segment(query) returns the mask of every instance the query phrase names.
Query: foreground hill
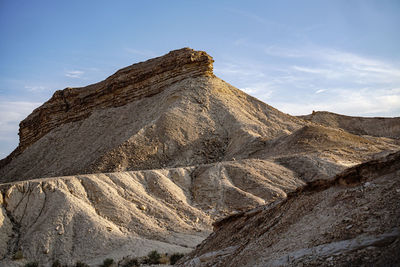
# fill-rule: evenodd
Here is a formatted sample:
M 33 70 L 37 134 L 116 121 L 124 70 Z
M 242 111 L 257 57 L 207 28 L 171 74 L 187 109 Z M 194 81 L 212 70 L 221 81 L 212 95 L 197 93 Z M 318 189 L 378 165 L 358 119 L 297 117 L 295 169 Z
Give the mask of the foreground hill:
M 368 162 L 348 169 L 331 180 L 321 180 L 312 182 L 290 194 L 286 199 L 279 201 L 228 217 L 216 223 L 214 233 L 183 260 L 180 266 L 398 266 L 400 258 L 400 151 L 380 159 Z
M 25 258 L 39 260 L 44 264 L 49 264 L 56 259 L 71 265 L 78 260 L 99 264 L 105 257 L 119 259 L 127 255 L 142 256 L 155 249 L 162 252 L 188 252 L 206 237 L 212 231 L 212 223 L 219 218 L 285 197 L 287 191 L 292 191 L 304 184 L 300 179 L 296 179 L 293 172 L 272 162 L 257 160 L 245 160 L 192 167 L 170 169 L 83 175 L 32 180 L 0 185 L 0 189 L 4 192 L 1 210 L 2 215 L 0 233 L 4 245 L 0 249 L 0 257 L 14 255 L 21 249 Z
M 353 132 L 285 114 L 254 98 L 214 76 L 211 57 L 204 52 L 184 48 L 153 59 L 124 68 L 102 82 L 80 88 L 68 88 L 56 92 L 51 99 L 35 110 L 20 125 L 20 144 L 12 154 L 0 162 L 0 189 L 1 193 L 0 236 L 5 242 L 0 243 L 0 265 L 21 265 L 28 260 L 36 260 L 47 266 L 57 259 L 64 263 L 72 264 L 78 260 L 96 264 L 109 257 L 120 259 L 127 255 L 142 256 L 154 249 L 164 252 L 187 252 L 198 244 L 211 232 L 213 222 L 227 216 L 286 198 L 287 194 L 309 182 L 329 179 L 351 166 L 400 150 L 400 139 L 395 130 L 391 135 Z M 13 261 L 14 255 L 23 255 L 22 261 Z

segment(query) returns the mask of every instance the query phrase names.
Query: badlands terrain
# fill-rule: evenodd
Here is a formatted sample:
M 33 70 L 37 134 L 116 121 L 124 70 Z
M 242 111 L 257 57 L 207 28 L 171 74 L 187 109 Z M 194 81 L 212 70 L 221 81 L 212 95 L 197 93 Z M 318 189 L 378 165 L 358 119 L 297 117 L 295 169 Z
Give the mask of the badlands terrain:
M 340 266 L 377 264 L 382 266 L 399 263 L 400 191 L 400 118 L 369 118 L 351 117 L 325 112 L 314 112 L 310 115 L 295 117 L 284 113 L 248 95 L 213 75 L 213 59 L 205 52 L 184 48 L 153 59 L 126 67 L 101 82 L 81 88 L 68 88 L 56 91 L 52 97 L 20 123 L 20 145 L 7 157 L 0 161 L 0 266 L 23 266 L 28 262 L 36 261 L 43 266 L 49 266 L 57 260 L 72 267 L 78 260 L 96 266 L 108 257 L 118 261 L 127 256 L 141 257 L 153 250 L 170 254 L 178 252 L 188 254 L 178 263 L 184 266 L 286 266 L 291 265 Z

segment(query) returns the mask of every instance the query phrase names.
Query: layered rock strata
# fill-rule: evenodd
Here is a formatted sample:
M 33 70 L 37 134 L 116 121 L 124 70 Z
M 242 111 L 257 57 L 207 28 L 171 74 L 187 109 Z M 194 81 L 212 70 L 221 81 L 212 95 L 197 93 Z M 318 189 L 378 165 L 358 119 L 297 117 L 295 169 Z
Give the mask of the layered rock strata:
M 163 56 L 129 66 L 118 71 L 104 81 L 84 87 L 78 88 L 68 88 L 56 91 L 52 97 L 20 123 L 20 131 L 19 129 L 20 142 L 18 150 L 22 151 L 54 128 L 66 123 L 80 120 L 87 117 L 96 109 L 121 106 L 138 99 L 151 96 L 158 93 L 171 84 L 189 77 L 196 77 L 202 75 L 209 76 L 213 76 L 213 59 L 206 53 L 202 51 L 197 51 L 187 48 L 172 51 Z

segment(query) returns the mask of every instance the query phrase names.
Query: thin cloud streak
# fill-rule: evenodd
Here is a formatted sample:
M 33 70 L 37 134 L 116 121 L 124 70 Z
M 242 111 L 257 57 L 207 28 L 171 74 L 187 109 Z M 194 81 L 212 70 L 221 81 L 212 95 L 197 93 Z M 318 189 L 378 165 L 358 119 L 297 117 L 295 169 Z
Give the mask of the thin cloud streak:
M 0 141 L 18 140 L 18 136 L 15 134 L 18 130 L 19 122 L 29 115 L 33 110 L 41 104 L 37 102 L 26 102 L 20 101 L 16 102 L 8 101 L 0 101 Z
M 65 72 L 65 76 L 71 78 L 81 78 L 82 76 L 85 72 L 84 71 L 74 70 L 70 70 L 72 71 L 67 71 Z

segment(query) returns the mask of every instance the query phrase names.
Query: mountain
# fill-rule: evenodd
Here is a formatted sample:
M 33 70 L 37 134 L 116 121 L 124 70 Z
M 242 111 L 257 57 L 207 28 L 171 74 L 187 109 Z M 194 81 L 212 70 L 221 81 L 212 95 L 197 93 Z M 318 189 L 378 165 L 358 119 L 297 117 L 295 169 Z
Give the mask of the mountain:
M 315 181 L 326 181 L 350 167 L 400 150 L 400 137 L 394 129 L 380 135 L 368 131 L 372 122 L 360 122 L 359 131 L 350 133 L 348 129 L 288 115 L 250 96 L 215 76 L 213 72 L 213 59 L 205 52 L 184 48 L 122 69 L 101 82 L 81 88 L 68 88 L 55 92 L 51 98 L 20 123 L 20 143 L 14 152 L 0 162 L 0 189 L 1 193 L 0 236 L 4 241 L 0 247 L 0 263 L 16 267 L 29 260 L 36 260 L 47 266 L 57 259 L 66 264 L 73 264 L 79 260 L 95 265 L 110 257 L 119 260 L 128 255 L 142 256 L 155 249 L 161 252 L 189 252 L 211 233 L 213 223 L 228 216 L 280 201 L 306 184 Z M 13 261 L 15 255 L 23 255 L 24 261 Z
M 51 99 L 38 108 L 20 124 L 20 144 L 16 151 L 8 158 L 4 159 L 0 172 L 1 182 L 65 175 L 173 167 L 188 166 L 246 157 L 252 147 L 257 146 L 260 139 L 268 139 L 287 134 L 301 127 L 304 122 L 296 118 L 286 115 L 246 94 L 212 75 L 212 58 L 203 52 L 197 52 L 190 49 L 180 49 L 158 58 L 124 68 L 102 82 L 82 88 L 69 88 L 56 92 Z

